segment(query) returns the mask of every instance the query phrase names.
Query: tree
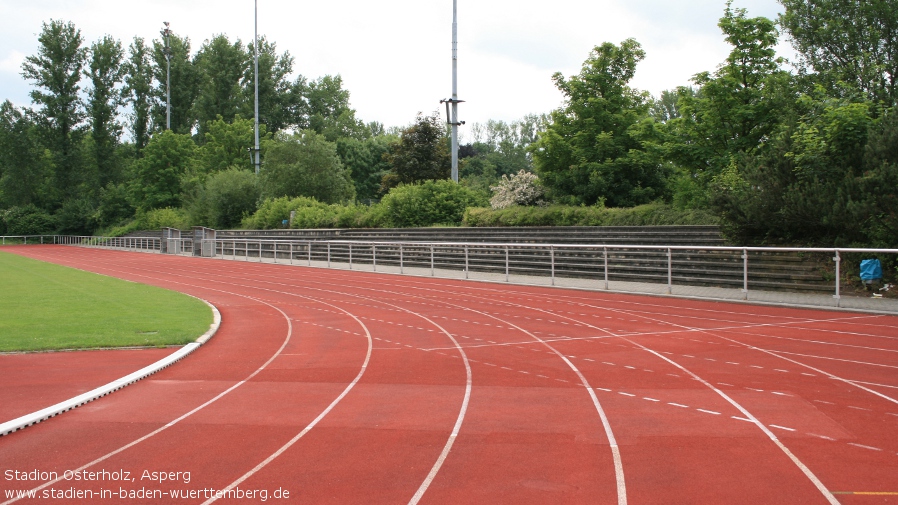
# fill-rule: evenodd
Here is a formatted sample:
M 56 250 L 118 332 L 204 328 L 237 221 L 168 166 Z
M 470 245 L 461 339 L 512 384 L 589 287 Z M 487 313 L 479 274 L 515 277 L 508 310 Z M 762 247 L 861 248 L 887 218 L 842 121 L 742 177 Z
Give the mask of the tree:
M 793 46 L 800 55 L 803 66 L 819 73 L 820 80 L 829 85 L 831 91 L 838 91 L 839 85 L 846 85 L 865 94 L 867 98 L 890 106 L 898 103 L 898 89 L 895 82 L 898 77 L 898 9 L 892 0 L 869 0 L 865 1 L 843 0 L 778 0 L 786 9 L 779 19 L 780 24 L 789 35 Z
M 134 163 L 134 176 L 130 189 L 132 202 L 137 211 L 145 211 L 159 208 L 176 207 L 181 204 L 181 179 L 186 174 L 197 147 L 189 135 L 178 134 L 171 131 L 163 131 L 153 136 L 143 151 L 143 157 Z
M 191 47 L 189 38 L 171 34 L 168 38 L 167 43 L 171 53 L 170 77 L 171 128 L 174 132 L 181 134 L 191 134 L 196 122 L 193 107 L 199 93 L 199 73 L 190 55 Z M 153 76 L 157 84 L 152 94 L 155 99 L 155 105 L 153 109 L 152 122 L 154 131 L 163 131 L 166 127 L 166 95 L 167 61 L 165 53 L 166 41 L 154 40 L 152 57 L 153 63 Z
M 334 144 L 315 132 L 307 130 L 290 135 L 282 132 L 276 136 L 273 141 L 266 142 L 265 151 L 265 162 L 260 173 L 263 198 L 307 196 L 326 203 L 336 203 L 351 200 L 355 197 L 355 191 L 349 170 L 343 167 Z
M 376 136 L 361 140 L 350 137 L 344 137 L 337 139 L 336 144 L 338 154 L 344 167 L 350 170 L 356 193 L 356 198 L 363 202 L 370 202 L 377 199 L 382 178 L 390 169 L 390 163 L 383 158 L 390 150 L 391 143 L 399 140 L 392 136 Z
M 132 138 L 135 148 L 135 154 L 139 157 L 142 150 L 146 145 L 149 139 L 152 102 L 152 91 L 153 71 L 148 48 L 143 38 L 135 37 L 129 48 L 129 57 L 124 66 L 124 77 L 125 85 L 123 92 L 126 102 L 130 104 L 132 111 L 129 118 Z
M 220 229 L 226 229 L 238 226 L 243 218 L 255 212 L 260 193 L 257 177 L 251 171 L 234 167 L 211 175 L 203 186 L 199 198 L 190 205 L 191 221 Z
M 302 92 L 305 97 L 308 117 L 308 128 L 324 135 L 327 140 L 332 142 L 341 137 L 364 137 L 369 130 L 364 124 L 355 117 L 355 110 L 349 106 L 349 91 L 342 88 L 342 79 L 339 75 L 335 76 L 326 75 L 307 84 Z
M 227 122 L 220 115 L 216 120 L 207 122 L 204 134 L 204 143 L 197 151 L 197 169 L 204 174 L 210 174 L 225 170 L 231 167 L 238 167 L 248 170 L 252 170 L 252 164 L 249 151 L 254 145 L 254 119 L 244 119 L 238 115 L 231 122 Z M 260 128 L 260 138 L 265 139 L 267 135 L 266 125 L 262 124 Z
M 446 130 L 437 112 L 430 116 L 425 116 L 419 113 L 414 124 L 401 132 L 399 142 L 393 144 L 391 152 L 386 155 L 386 160 L 391 164 L 391 172 L 384 176 L 381 191 L 385 192 L 398 184 L 408 184 L 428 180 L 449 179 L 451 170 L 451 160 L 447 140 Z
M 6 207 L 36 205 L 42 207 L 48 206 L 54 199 L 52 184 L 52 175 L 53 161 L 50 153 L 43 148 L 40 137 L 40 129 L 24 111 L 17 109 L 11 102 L 7 101 L 0 105 L 0 151 L 3 155 L 0 159 L 0 207 Z
M 276 44 L 268 41 L 265 37 L 260 37 L 259 42 L 259 122 L 266 125 L 269 132 L 277 132 L 287 128 L 299 126 L 303 122 L 304 106 L 302 94 L 303 86 L 296 83 L 304 83 L 303 78 L 295 82 L 289 82 L 288 77 L 293 71 L 294 58 L 287 52 L 277 55 Z M 242 100 L 242 116 L 251 118 L 255 116 L 254 105 L 254 69 L 252 63 L 254 52 L 254 44 L 247 44 L 247 57 L 250 64 L 246 67 L 243 77 Z
M 732 49 L 726 60 L 714 73 L 702 72 L 692 78 L 697 90 L 687 87 L 677 88 L 677 109 L 680 117 L 669 120 L 666 124 L 671 135 L 666 142 L 666 158 L 677 166 L 680 173 L 674 184 L 677 188 L 674 199 L 679 205 L 689 207 L 705 204 L 706 190 L 712 179 L 732 164 L 734 160 L 758 154 L 777 129 L 783 119 L 793 114 L 797 91 L 790 74 L 781 68 L 783 60 L 775 55 L 778 34 L 772 21 L 764 17 L 748 18 L 745 9 L 733 9 L 729 2 L 719 25 Z
M 37 54 L 26 58 L 22 66 L 24 78 L 33 81 L 37 88 L 30 93 L 33 102 L 38 106 L 37 117 L 46 139 L 46 144 L 54 158 L 55 182 L 60 194 L 69 194 L 81 183 L 80 162 L 80 149 L 82 132 L 80 128 L 84 115 L 81 100 L 79 96 L 81 75 L 85 58 L 85 50 L 81 47 L 83 40 L 80 31 L 71 23 L 53 20 L 49 24 L 45 23 L 38 39 L 40 45 Z
M 199 76 L 199 93 L 194 104 L 194 108 L 200 133 L 204 133 L 208 122 L 213 121 L 220 117 L 230 123 L 241 110 L 245 98 L 242 89 L 242 81 L 249 65 L 248 56 L 240 40 L 231 43 L 226 35 L 222 34 L 204 42 L 194 60 Z
M 117 88 L 124 76 L 124 69 L 122 65 L 124 53 L 120 42 L 108 36 L 91 45 L 89 69 L 84 75 L 91 80 L 91 86 L 88 90 L 87 114 L 90 120 L 92 143 L 91 157 L 97 171 L 96 181 L 101 188 L 112 182 L 118 182 L 121 178 L 120 165 L 116 155 L 116 149 L 120 138 L 122 127 L 117 120 L 117 112 L 122 103 L 122 94 Z
M 639 43 L 629 38 L 619 46 L 609 43 L 595 47 L 583 65 L 580 74 L 567 79 L 558 72 L 553 77 L 556 86 L 565 96 L 565 106 L 552 112 L 550 124 L 531 147 L 536 171 L 543 183 L 555 197 L 589 205 L 604 201 L 611 206 L 622 207 L 648 203 L 666 194 L 666 175 L 657 152 L 650 146 L 660 140 L 660 133 L 655 122 L 648 118 L 648 94 L 629 87 L 628 83 L 634 75 L 636 65 L 646 56 Z

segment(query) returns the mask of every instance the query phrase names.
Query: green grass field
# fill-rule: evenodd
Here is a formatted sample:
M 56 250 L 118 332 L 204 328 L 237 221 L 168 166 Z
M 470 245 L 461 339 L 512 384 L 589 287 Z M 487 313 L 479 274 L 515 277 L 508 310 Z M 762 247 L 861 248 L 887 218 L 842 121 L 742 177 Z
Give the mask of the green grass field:
M 212 321 L 211 309 L 202 302 L 189 296 L 155 287 L 129 282 L 0 252 L 0 352 L 106 347 L 178 345 L 189 343 L 207 331 Z

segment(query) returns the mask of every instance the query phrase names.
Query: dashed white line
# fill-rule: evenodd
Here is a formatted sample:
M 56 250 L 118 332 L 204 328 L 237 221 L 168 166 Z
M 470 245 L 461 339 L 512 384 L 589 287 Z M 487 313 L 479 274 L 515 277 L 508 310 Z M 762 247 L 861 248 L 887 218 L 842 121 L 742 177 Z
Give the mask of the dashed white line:
M 878 451 L 882 451 L 882 449 L 870 446 L 855 443 L 849 442 L 848 445 L 850 445 L 861 448 L 871 450 Z
M 792 432 L 796 431 L 795 429 L 778 425 L 774 424 L 770 424 L 769 426 L 771 427 L 780 429 Z
M 710 414 L 715 415 L 720 415 L 720 413 L 715 411 L 705 410 L 706 409 L 697 408 L 696 410 L 701 412 Z
M 684 405 L 676 403 L 671 402 L 667 402 L 668 404 L 669 405 L 678 407 L 683 408 L 690 408 L 686 405 Z

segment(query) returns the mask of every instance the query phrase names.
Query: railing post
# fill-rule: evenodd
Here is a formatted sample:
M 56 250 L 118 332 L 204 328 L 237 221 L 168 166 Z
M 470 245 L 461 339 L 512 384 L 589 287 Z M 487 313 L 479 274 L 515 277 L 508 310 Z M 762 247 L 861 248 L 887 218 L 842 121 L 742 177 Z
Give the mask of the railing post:
M 469 278 L 468 272 L 469 268 L 468 251 L 468 246 L 466 245 L 464 246 L 465 262 L 465 279 Z
M 608 255 L 607 246 L 603 247 L 604 255 L 604 280 L 605 290 L 609 290 L 609 286 L 608 263 Z
M 552 262 L 552 284 L 554 287 L 555 283 L 555 246 L 550 245 L 549 248 L 549 257 L 551 258 Z
M 276 265 L 277 261 L 277 258 L 278 244 L 276 240 L 274 243 L 273 241 L 273 252 L 274 262 Z
M 308 266 L 311 266 L 312 256 L 312 243 L 310 240 L 307 245 L 308 247 Z
M 352 270 L 352 245 L 351 241 L 348 245 L 349 265 L 349 269 Z
M 400 243 L 400 273 L 404 275 L 404 263 L 403 244 Z
M 293 244 L 291 241 L 289 244 L 290 255 L 290 259 L 289 262 L 292 266 L 293 262 Z
M 835 290 L 834 299 L 836 299 L 837 307 L 840 307 L 840 267 L 841 259 L 840 254 L 838 249 L 835 250 L 835 255 L 833 259 L 835 262 Z
M 431 243 L 430 249 L 431 269 L 431 274 L 432 278 L 435 274 L 434 267 L 434 247 Z
M 262 262 L 262 246 L 263 244 L 261 240 L 259 242 L 259 262 Z
M 373 271 L 376 272 L 376 244 L 372 244 L 372 253 L 373 267 Z
M 505 246 L 505 272 L 506 282 L 509 282 L 509 248 Z
M 743 249 L 743 256 L 742 254 L 743 262 L 743 296 L 743 300 L 748 300 L 748 253 L 747 249 Z
M 667 294 L 672 294 L 672 252 L 670 248 L 667 249 L 668 261 L 668 281 Z
M 327 267 L 330 268 L 331 266 L 331 245 L 329 241 L 327 244 Z

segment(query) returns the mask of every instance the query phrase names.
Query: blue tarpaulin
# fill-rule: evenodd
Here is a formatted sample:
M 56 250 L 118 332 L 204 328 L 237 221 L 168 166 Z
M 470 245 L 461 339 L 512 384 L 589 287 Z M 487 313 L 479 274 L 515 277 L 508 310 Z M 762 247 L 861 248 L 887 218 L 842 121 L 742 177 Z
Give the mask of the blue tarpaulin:
M 876 259 L 867 259 L 860 262 L 860 278 L 865 281 L 870 281 L 882 279 L 882 270 L 880 260 Z

